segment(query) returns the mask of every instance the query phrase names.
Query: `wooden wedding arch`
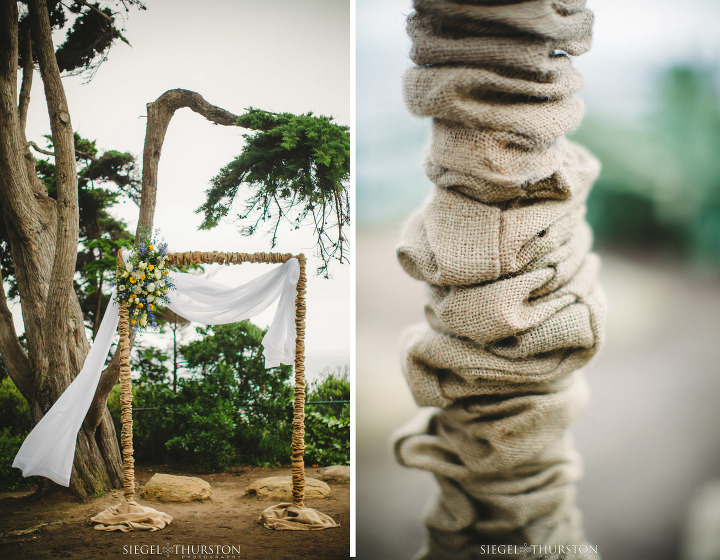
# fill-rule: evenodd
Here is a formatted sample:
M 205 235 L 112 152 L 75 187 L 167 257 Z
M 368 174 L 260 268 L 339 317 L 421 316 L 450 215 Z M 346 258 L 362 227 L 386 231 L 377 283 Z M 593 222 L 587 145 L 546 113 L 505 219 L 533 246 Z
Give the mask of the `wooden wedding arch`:
M 294 393 L 293 428 L 291 449 L 292 483 L 292 505 L 299 508 L 304 508 L 305 473 L 304 468 L 304 430 L 305 378 L 304 373 L 305 348 L 304 344 L 306 307 L 305 299 L 306 289 L 305 254 L 275 253 L 199 252 L 168 253 L 167 262 L 172 265 L 209 264 L 217 263 L 226 265 L 248 263 L 258 263 L 281 264 L 294 257 L 299 261 L 300 274 L 297 282 L 296 313 L 295 319 L 296 333 L 294 372 L 295 389 Z M 120 303 L 118 330 L 120 336 L 119 347 L 120 357 L 121 403 L 121 434 L 120 438 L 123 458 L 124 494 L 127 502 L 134 502 L 135 487 L 134 464 L 131 373 L 129 356 L 130 346 L 130 329 L 126 304 Z M 122 249 L 117 254 L 118 267 L 123 265 Z

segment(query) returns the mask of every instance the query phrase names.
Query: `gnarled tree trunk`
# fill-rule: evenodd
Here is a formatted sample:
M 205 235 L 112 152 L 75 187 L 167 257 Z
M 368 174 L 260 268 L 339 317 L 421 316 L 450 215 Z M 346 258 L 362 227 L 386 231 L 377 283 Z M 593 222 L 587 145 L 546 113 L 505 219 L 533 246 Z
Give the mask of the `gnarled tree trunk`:
M 43 0 L 30 2 L 33 50 L 39 64 L 49 113 L 57 167 L 57 199 L 51 198 L 35 173 L 34 161 L 27 146 L 24 129 L 33 65 L 28 63 L 24 68 L 20 100 L 17 90 L 18 30 L 17 6 L 15 0 L 2 0 L 0 31 L 0 117 L 2 121 L 0 132 L 0 195 L 3 219 L 21 301 L 27 341 L 27 352 L 19 345 L 3 288 L 0 286 L 0 304 L 3 325 L 0 334 L 0 351 L 10 376 L 29 403 L 34 421 L 39 421 L 79 371 L 89 348 L 78 298 L 72 289 L 78 243 L 78 191 L 72 126 L 53 46 L 47 7 Z M 106 407 L 98 426 L 81 430 L 70 489 L 82 497 L 117 486 L 121 479 L 119 453 L 113 424 Z
M 38 422 L 80 371 L 89 349 L 81 308 L 73 286 L 79 237 L 78 183 L 72 124 L 53 44 L 46 0 L 30 0 L 29 20 L 32 30 L 32 40 L 23 41 L 25 67 L 18 69 L 19 40 L 17 0 L 0 0 L 0 219 L 5 231 L 19 294 L 27 342 L 26 349 L 20 346 L 0 274 L 0 354 L 12 380 L 29 403 L 34 421 Z M 119 375 L 117 355 L 103 373 L 91 407 L 79 433 L 70 486 L 71 491 L 83 499 L 122 485 L 122 467 L 116 432 L 106 405 L 107 398 Z M 174 112 L 181 107 L 188 107 L 216 124 L 233 125 L 237 116 L 209 104 L 199 94 L 183 90 L 172 90 L 162 95 L 156 102 L 149 104 L 139 228 L 151 228 L 156 200 L 157 167 L 165 132 Z M 53 199 L 35 172 L 35 161 L 29 149 L 25 129 L 33 70 L 33 55 L 39 66 L 49 114 L 55 154 L 57 196 Z M 22 83 L 18 93 L 18 70 L 22 71 Z

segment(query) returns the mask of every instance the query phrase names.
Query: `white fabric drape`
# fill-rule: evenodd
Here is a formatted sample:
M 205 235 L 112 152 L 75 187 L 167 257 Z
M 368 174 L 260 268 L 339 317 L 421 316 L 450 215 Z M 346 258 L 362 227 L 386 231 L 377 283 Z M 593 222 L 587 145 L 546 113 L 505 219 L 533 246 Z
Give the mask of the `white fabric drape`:
M 299 262 L 293 258 L 273 270 L 238 287 L 230 288 L 203 278 L 183 273 L 171 272 L 170 276 L 177 289 L 168 294 L 170 301 L 168 308 L 184 318 L 206 325 L 213 325 L 237 322 L 257 315 L 279 298 L 279 303 L 273 320 L 263 340 L 265 368 L 277 367 L 281 364 L 293 364 L 295 349 L 295 309 L 296 287 L 299 276 Z
M 81 371 L 27 437 L 16 456 L 12 466 L 23 470 L 23 476 L 39 475 L 46 477 L 63 486 L 68 486 L 73 462 L 77 434 L 90 406 L 118 324 L 119 310 L 118 304 L 114 300 L 114 291 L 93 344 L 87 356 Z
M 295 302 L 300 269 L 297 259 L 292 258 L 276 268 L 240 286 L 232 288 L 185 273 L 171 272 L 170 275 L 177 289 L 169 294 L 170 303 L 168 307 L 177 314 L 190 320 L 207 325 L 225 324 L 240 321 L 257 315 L 279 299 L 278 308 L 263 341 L 266 368 L 276 367 L 281 364 L 293 365 L 295 354 Z M 26 438 L 15 458 L 13 466 L 21 469 L 25 477 L 35 475 L 44 476 L 63 486 L 69 486 L 77 435 L 91 403 L 118 324 L 119 306 L 114 300 L 114 291 L 94 342 L 78 375 Z M 126 250 L 122 256 L 126 259 L 129 254 Z

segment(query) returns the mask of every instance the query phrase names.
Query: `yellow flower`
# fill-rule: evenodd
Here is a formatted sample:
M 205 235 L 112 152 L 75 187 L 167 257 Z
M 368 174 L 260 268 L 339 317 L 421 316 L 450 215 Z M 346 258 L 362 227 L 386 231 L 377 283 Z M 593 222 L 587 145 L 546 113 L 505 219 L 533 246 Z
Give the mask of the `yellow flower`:
M 138 296 L 135 294 L 131 294 L 130 297 L 130 299 L 134 299 Z
M 149 309 L 152 310 L 154 309 L 154 306 L 152 304 L 148 304 Z
M 152 251 L 153 249 L 154 251 L 154 247 L 153 245 L 149 245 L 148 249 Z
M 146 277 L 145 278 L 145 274 L 142 274 L 140 278 L 140 279 L 144 281 Z
M 148 269 L 149 271 L 153 271 L 154 269 L 154 265 L 150 264 L 148 267 Z
M 143 303 L 142 302 L 138 302 L 137 306 L 138 308 L 142 308 L 143 307 Z
M 131 322 L 131 324 L 134 324 L 132 325 L 136 324 L 137 321 L 134 319 L 132 319 Z
M 130 283 L 134 284 L 135 282 L 136 284 L 137 280 L 134 276 L 131 276 L 130 279 Z
M 166 271 L 165 269 L 163 272 L 163 275 L 167 275 L 168 273 L 167 269 Z

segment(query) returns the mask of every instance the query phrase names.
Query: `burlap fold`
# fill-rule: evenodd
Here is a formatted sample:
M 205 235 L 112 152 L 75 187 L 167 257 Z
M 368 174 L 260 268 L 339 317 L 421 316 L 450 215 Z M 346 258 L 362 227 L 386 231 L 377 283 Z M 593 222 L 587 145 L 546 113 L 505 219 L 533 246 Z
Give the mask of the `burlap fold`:
M 580 462 L 566 430 L 587 400 L 587 388 L 579 369 L 596 353 L 602 338 L 604 303 L 597 281 L 599 259 L 590 252 L 593 237 L 585 219 L 585 202 L 600 165 L 587 151 L 563 137 L 582 120 L 582 102 L 575 96 L 583 82 L 567 54 L 581 55 L 590 45 L 592 15 L 580 0 L 473 0 L 415 0 L 416 12 L 408 18 L 408 31 L 413 41 L 411 57 L 417 65 L 405 74 L 404 93 L 410 112 L 433 119 L 433 135 L 425 167 L 436 187 L 427 203 L 409 219 L 398 252 L 399 261 L 411 276 L 427 283 L 426 324 L 409 331 L 405 343 L 404 375 L 423 413 L 395 436 L 395 453 L 400 463 L 434 473 L 442 493 L 427 518 L 428 542 L 421 558 L 471 560 L 494 557 L 485 545 L 516 545 L 521 548 L 504 549 L 502 558 L 596 558 L 593 550 L 567 556 L 568 546 L 588 550 L 574 503 L 574 482 L 580 475 Z M 555 548 L 528 549 L 526 545 L 560 545 Z
M 267 529 L 284 530 L 318 530 L 331 528 L 340 526 L 331 517 L 312 508 L 304 507 L 298 507 L 289 502 L 285 502 L 270 507 L 262 512 L 259 520 Z
M 132 501 L 124 501 L 116 505 L 111 506 L 90 519 L 91 523 L 96 523 L 95 530 L 130 532 L 128 531 L 156 531 L 163 528 L 171 522 L 173 518 L 170 515 L 146 506 L 142 506 Z

